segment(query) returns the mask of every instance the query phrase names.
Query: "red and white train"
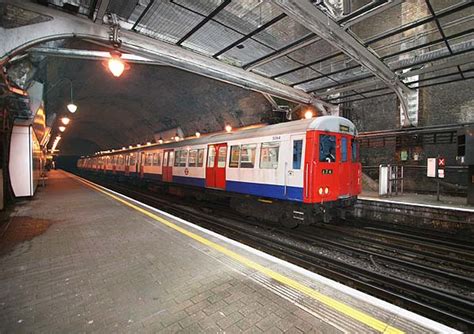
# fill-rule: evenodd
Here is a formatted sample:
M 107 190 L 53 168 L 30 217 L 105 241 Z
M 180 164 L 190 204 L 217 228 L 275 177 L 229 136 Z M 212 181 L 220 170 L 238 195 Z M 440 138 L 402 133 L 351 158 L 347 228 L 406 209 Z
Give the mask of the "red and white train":
M 326 220 L 340 208 L 350 207 L 361 190 L 361 166 L 358 160 L 358 146 L 356 140 L 356 129 L 353 123 L 347 119 L 335 116 L 324 116 L 306 120 L 301 120 L 254 128 L 242 129 L 226 133 L 221 132 L 174 142 L 155 144 L 110 152 L 80 159 L 77 164 L 78 169 L 142 180 L 148 183 L 153 182 L 167 187 L 184 186 L 188 189 L 197 190 L 202 195 L 204 189 L 211 195 L 221 194 L 231 198 L 234 208 L 248 212 L 259 212 L 272 220 L 277 219 L 287 224 L 316 222 L 322 219 Z M 259 205 L 273 205 L 272 210 L 260 210 Z

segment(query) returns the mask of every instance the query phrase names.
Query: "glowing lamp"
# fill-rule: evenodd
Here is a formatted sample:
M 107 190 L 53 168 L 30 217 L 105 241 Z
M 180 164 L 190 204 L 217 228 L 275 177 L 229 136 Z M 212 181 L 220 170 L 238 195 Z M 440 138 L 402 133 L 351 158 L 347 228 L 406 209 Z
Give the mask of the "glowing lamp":
M 313 116 L 313 112 L 309 110 L 307 111 L 306 111 L 304 115 L 305 119 L 311 119 Z
M 70 123 L 70 119 L 67 117 L 62 117 L 61 120 L 62 124 L 67 125 Z
M 147 142 L 146 145 L 151 145 L 151 142 Z
M 64 126 L 59 126 L 59 130 L 62 132 L 64 132 L 66 129 L 66 127 Z
M 158 141 L 159 144 L 163 144 L 164 141 L 163 140 L 161 136 Z
M 229 124 L 228 123 L 225 127 L 225 131 L 229 133 L 232 131 L 232 126 Z
M 121 58 L 120 57 L 120 53 L 114 53 L 111 53 L 111 57 L 108 61 L 108 68 L 111 73 L 116 77 L 120 77 L 125 69 L 125 64 Z
M 200 132 L 196 132 L 195 135 L 198 139 L 201 135 Z
M 71 101 L 71 103 L 67 105 L 67 109 L 70 111 L 68 112 L 75 113 L 78 107 L 73 103 Z

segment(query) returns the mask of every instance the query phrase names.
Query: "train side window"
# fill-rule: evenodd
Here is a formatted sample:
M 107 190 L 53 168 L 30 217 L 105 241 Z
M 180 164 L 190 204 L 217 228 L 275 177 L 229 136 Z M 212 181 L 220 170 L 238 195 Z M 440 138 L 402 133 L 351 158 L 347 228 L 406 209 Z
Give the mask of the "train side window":
M 220 146 L 218 152 L 218 168 L 223 168 L 227 165 L 226 164 L 227 146 Z
M 176 151 L 174 165 L 176 167 L 185 167 L 186 165 L 187 155 L 188 151 L 186 150 L 179 150 L 181 151 Z
M 341 162 L 347 162 L 347 149 L 348 151 L 347 144 L 347 139 L 346 137 L 342 137 L 341 140 Z
M 169 153 L 168 162 L 168 166 L 173 166 L 173 162 L 175 157 L 175 151 L 170 151 Z
M 260 156 L 260 168 L 263 169 L 278 169 L 279 149 L 280 143 L 278 142 L 269 142 L 267 143 L 262 143 L 261 145 Z
M 200 149 L 198 150 L 197 163 L 197 167 L 201 167 L 203 166 L 204 156 L 204 149 Z
M 191 167 L 196 167 L 197 163 L 197 150 L 195 149 L 189 151 L 188 160 L 188 166 Z
M 207 167 L 212 168 L 214 167 L 214 164 L 216 152 L 215 148 L 212 144 L 210 147 L 209 145 L 208 152 Z
M 293 143 L 293 169 L 301 169 L 302 156 L 303 140 L 294 140 Z
M 178 167 L 179 166 L 179 162 L 181 153 L 181 151 L 175 151 L 175 154 L 174 167 Z
M 234 145 L 236 146 L 231 146 L 229 166 L 231 168 L 238 168 L 239 164 L 240 152 L 240 146 L 238 145 Z
M 351 140 L 352 156 L 352 162 L 357 162 L 358 160 L 358 145 L 356 140 L 354 139 Z
M 147 166 L 151 166 L 153 161 L 153 154 L 150 153 L 146 155 L 145 164 Z
M 322 134 L 319 137 L 319 146 L 320 150 L 319 159 L 320 162 L 335 162 L 336 160 L 336 137 L 332 135 L 328 135 Z
M 248 144 L 246 145 L 242 145 L 241 147 L 241 151 L 240 168 L 254 168 L 255 164 L 256 146 L 256 144 Z
M 153 153 L 153 165 L 158 166 L 162 165 L 161 164 L 161 153 Z

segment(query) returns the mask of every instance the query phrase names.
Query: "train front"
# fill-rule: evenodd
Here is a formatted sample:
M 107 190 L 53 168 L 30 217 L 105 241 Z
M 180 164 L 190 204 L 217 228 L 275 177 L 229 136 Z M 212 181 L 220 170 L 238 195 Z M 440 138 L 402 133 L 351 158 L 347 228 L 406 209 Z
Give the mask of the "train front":
M 317 118 L 309 125 L 306 135 L 305 170 L 304 177 L 303 201 L 308 204 L 312 204 L 316 210 L 327 216 L 337 214 L 337 210 L 352 206 L 361 190 L 361 165 L 359 161 L 359 153 L 358 144 L 356 139 L 357 131 L 354 124 L 347 119 L 335 116 L 325 116 Z M 330 218 L 325 216 L 325 220 Z

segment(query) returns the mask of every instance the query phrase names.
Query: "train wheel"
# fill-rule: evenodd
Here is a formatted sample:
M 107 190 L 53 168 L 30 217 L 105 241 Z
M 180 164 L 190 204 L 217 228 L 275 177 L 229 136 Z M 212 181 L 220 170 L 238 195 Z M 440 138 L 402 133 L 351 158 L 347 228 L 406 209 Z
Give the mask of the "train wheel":
M 298 227 L 299 225 L 298 221 L 295 219 L 293 217 L 290 213 L 286 212 L 280 217 L 280 219 L 279 220 L 283 227 L 290 229 L 294 229 Z

